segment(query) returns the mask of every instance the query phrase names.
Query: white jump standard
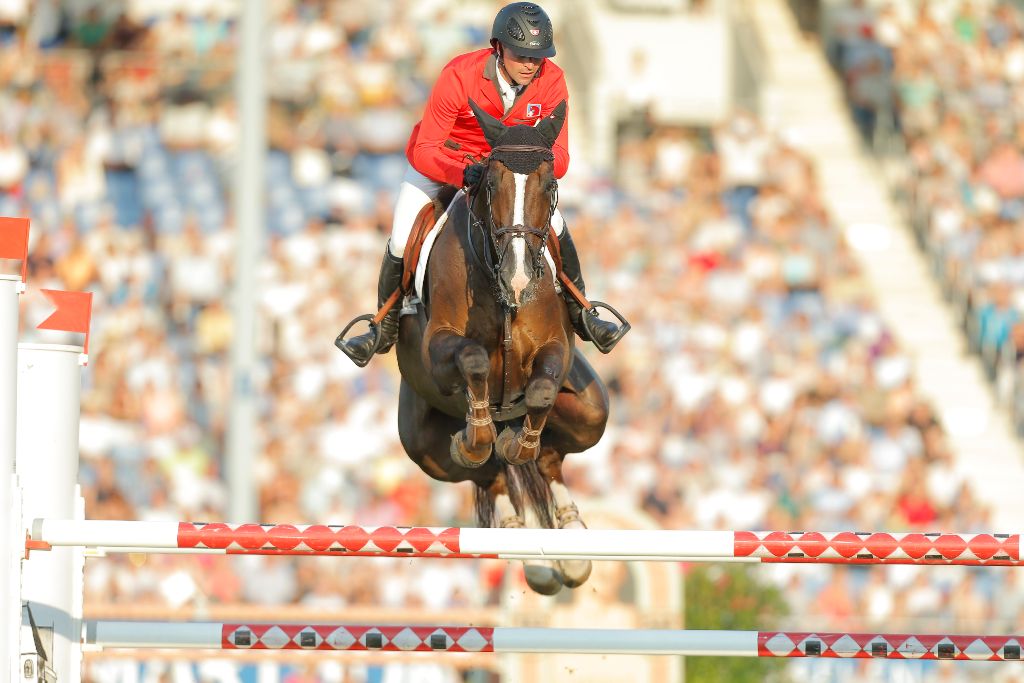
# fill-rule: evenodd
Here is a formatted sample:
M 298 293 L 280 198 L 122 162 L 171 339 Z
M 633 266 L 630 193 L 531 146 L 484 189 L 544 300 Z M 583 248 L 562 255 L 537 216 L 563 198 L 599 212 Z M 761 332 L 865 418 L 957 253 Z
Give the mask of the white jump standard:
M 349 525 L 290 525 L 36 519 L 26 548 L 37 551 L 59 546 L 83 546 L 113 552 L 150 552 L 354 556 L 526 559 L 583 559 L 633 561 L 663 561 L 998 566 L 1021 566 L 1020 534 L 996 534 L 732 531 L 553 529 L 504 529 L 404 527 L 364 527 Z

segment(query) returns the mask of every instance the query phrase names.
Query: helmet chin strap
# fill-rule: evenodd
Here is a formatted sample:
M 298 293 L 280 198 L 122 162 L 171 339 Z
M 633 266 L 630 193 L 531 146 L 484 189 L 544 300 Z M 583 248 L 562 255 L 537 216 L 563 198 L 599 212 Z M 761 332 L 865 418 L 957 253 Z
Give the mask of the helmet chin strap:
M 504 46 L 500 41 L 496 41 L 497 58 L 497 62 L 508 80 L 514 87 L 519 88 L 524 87 L 524 84 L 520 84 L 511 74 L 506 67 L 504 60 Z

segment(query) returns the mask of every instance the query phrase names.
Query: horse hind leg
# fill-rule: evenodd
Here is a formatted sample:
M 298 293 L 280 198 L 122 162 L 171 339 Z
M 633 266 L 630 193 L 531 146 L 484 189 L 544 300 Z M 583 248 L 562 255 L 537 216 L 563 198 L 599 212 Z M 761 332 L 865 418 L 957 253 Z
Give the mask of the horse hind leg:
M 558 451 L 550 447 L 545 447 L 538 459 L 538 467 L 548 482 L 555 510 L 555 522 L 558 529 L 583 529 L 587 528 L 571 495 L 563 480 L 561 464 L 563 457 Z M 592 572 L 592 564 L 590 560 L 560 560 L 557 564 L 563 584 L 570 588 L 577 588 L 586 582 Z
M 485 500 L 479 501 L 477 507 L 480 526 L 489 526 L 496 522 L 497 528 L 525 528 L 528 523 L 532 527 L 538 526 L 537 520 L 546 514 L 538 514 L 537 503 L 534 499 L 535 491 L 524 490 L 523 482 L 518 482 L 509 467 L 505 466 L 502 471 L 486 489 L 478 488 L 478 494 Z M 534 592 L 544 595 L 555 595 L 562 589 L 563 581 L 557 562 L 541 560 L 523 560 L 524 572 L 527 583 Z M 546 513 L 546 507 L 541 510 Z

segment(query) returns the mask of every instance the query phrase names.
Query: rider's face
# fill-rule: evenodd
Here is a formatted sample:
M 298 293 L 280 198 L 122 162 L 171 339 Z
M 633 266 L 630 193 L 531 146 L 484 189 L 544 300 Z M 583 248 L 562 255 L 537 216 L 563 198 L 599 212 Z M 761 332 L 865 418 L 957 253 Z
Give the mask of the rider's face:
M 503 59 L 506 71 L 511 78 L 519 85 L 525 85 L 529 83 L 536 74 L 540 67 L 543 58 L 537 57 L 530 57 L 519 55 L 512 50 L 503 46 Z

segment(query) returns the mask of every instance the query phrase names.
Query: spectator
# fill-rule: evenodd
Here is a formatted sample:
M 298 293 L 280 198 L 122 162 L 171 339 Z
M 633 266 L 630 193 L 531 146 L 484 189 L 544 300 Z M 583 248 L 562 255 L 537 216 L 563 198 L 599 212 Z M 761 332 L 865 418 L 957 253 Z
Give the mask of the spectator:
M 720 150 L 722 181 L 727 191 L 726 198 L 732 214 L 742 219 L 746 228 L 750 229 L 747 209 L 749 204 L 757 195 L 758 189 L 765 179 L 767 155 L 772 152 L 770 139 L 759 130 L 758 125 L 751 115 L 741 114 L 734 117 L 727 128 L 720 129 L 716 137 L 716 147 Z
M 0 130 L 0 193 L 16 197 L 20 195 L 29 169 L 29 162 L 28 157 L 23 148 L 14 141 L 10 135 Z
M 111 22 L 104 16 L 101 6 L 97 4 L 90 7 L 82 18 L 77 22 L 72 35 L 76 46 L 88 49 L 96 49 L 106 45 L 112 28 Z

